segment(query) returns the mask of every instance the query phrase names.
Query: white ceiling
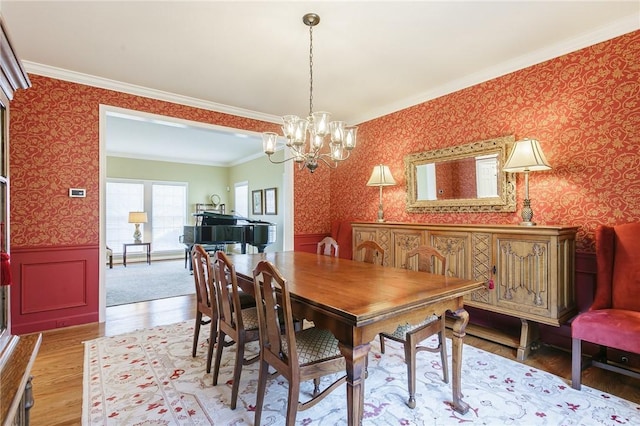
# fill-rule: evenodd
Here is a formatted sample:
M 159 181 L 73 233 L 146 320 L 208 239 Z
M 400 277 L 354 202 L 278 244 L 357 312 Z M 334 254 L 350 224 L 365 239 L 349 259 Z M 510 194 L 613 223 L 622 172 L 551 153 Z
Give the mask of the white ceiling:
M 334 118 L 357 124 L 635 30 L 640 29 L 640 1 L 318 1 L 314 2 L 242 1 L 46 1 L 0 0 L 0 9 L 14 46 L 29 72 L 274 122 L 283 114 L 307 115 L 309 108 L 309 33 L 301 18 L 307 12 L 319 13 L 322 22 L 314 28 L 313 109 L 334 112 Z M 229 137 L 227 130 L 203 124 L 185 134 L 193 122 L 182 128 L 153 124 L 152 119 L 167 120 L 143 114 L 146 121 L 127 122 L 123 117 L 109 117 L 107 150 L 118 155 L 174 159 L 193 150 L 189 162 L 216 164 L 234 164 L 261 152 L 259 135 L 242 133 L 246 138 Z

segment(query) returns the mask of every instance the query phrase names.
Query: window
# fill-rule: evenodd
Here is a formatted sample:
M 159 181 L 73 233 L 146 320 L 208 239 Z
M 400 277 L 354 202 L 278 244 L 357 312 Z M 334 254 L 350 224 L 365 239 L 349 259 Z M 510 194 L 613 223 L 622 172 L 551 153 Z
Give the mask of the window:
M 106 243 L 116 253 L 122 253 L 122 244 L 133 242 L 134 225 L 127 222 L 129 211 L 146 211 L 149 223 L 139 225 L 143 236 L 142 241 L 152 243 L 153 252 L 166 251 L 184 251 L 184 245 L 178 241 L 183 232 L 183 227 L 186 222 L 186 216 L 187 184 L 180 182 L 158 182 L 109 179 L 106 185 Z
M 154 251 L 177 250 L 183 250 L 185 245 L 179 242 L 179 238 L 183 233 L 185 222 L 186 224 L 185 213 L 187 208 L 186 203 L 186 185 L 164 184 L 152 184 L 152 213 L 151 223 L 153 247 Z
M 248 182 L 243 182 L 235 183 L 235 214 L 239 216 L 247 218 L 249 214 L 249 206 L 248 202 L 249 198 Z

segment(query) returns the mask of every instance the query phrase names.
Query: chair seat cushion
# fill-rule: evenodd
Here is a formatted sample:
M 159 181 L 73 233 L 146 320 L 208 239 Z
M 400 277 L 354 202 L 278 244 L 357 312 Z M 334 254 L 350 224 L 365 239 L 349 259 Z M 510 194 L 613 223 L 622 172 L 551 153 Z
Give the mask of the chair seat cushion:
M 247 308 L 241 310 L 243 325 L 245 330 L 249 330 L 258 329 L 258 317 L 257 308 L 253 307 L 254 308 Z
M 414 325 L 408 324 L 401 325 L 397 327 L 397 328 L 394 332 L 390 334 L 386 333 L 381 334 L 389 336 L 402 340 L 406 340 L 406 334 L 416 330 L 430 324 L 439 319 L 439 316 L 433 315 L 423 321 L 419 323 Z
M 311 327 L 295 333 L 298 357 L 299 364 L 302 366 L 316 362 L 336 358 L 342 356 L 338 348 L 338 340 L 334 337 L 332 333 L 326 330 Z M 283 338 L 283 351 L 288 354 L 287 342 Z
M 574 319 L 571 325 L 571 337 L 618 349 L 635 353 L 640 353 L 640 312 L 636 311 L 613 309 L 602 309 L 583 313 Z

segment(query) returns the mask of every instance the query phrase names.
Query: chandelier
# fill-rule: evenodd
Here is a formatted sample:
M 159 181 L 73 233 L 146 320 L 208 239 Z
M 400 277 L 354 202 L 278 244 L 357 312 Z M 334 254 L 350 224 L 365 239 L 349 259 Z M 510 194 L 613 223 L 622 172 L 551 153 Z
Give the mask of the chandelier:
M 331 114 L 327 112 L 313 112 L 313 29 L 320 21 L 320 17 L 312 12 L 302 16 L 303 23 L 309 27 L 309 37 L 310 41 L 309 56 L 310 81 L 309 108 L 309 114 L 307 118 L 301 118 L 295 115 L 287 115 L 282 117 L 282 131 L 292 156 L 281 161 L 272 160 L 272 156 L 276 149 L 276 145 L 279 135 L 273 132 L 263 132 L 263 150 L 272 163 L 279 164 L 291 160 L 299 164 L 300 169 L 307 168 L 313 173 L 321 161 L 331 168 L 336 168 L 339 162 L 346 160 L 356 144 L 357 126 L 348 126 L 342 121 L 331 121 Z

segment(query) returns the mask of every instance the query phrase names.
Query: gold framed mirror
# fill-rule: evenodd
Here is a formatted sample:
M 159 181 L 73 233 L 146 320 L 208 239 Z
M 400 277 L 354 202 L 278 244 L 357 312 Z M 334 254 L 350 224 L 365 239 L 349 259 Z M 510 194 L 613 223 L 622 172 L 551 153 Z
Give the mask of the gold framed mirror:
M 505 163 L 508 152 L 515 140 L 513 135 L 500 137 L 431 151 L 409 154 L 404 159 L 407 188 L 406 210 L 412 213 L 439 212 L 516 212 L 515 183 L 514 173 L 507 173 L 502 170 Z

